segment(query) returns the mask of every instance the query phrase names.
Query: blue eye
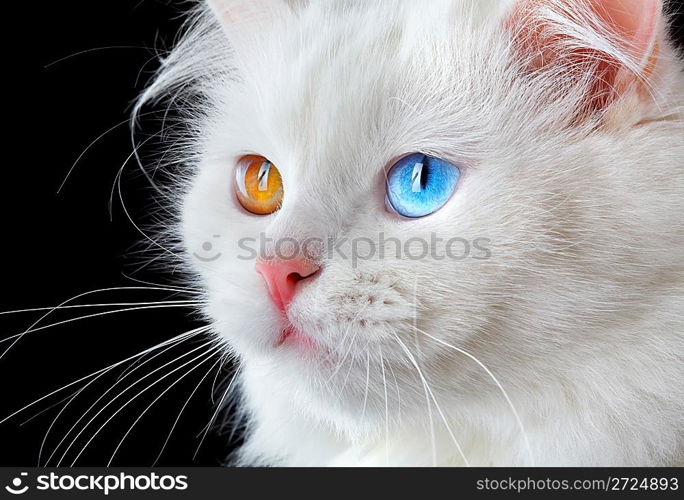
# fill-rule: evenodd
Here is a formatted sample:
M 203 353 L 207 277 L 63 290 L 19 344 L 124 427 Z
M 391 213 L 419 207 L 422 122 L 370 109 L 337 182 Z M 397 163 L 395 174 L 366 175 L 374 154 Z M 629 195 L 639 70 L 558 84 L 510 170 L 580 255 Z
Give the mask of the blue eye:
M 446 203 L 456 188 L 460 175 L 460 170 L 454 165 L 443 160 L 418 153 L 414 153 L 400 160 L 392 166 L 387 175 L 387 202 L 397 213 L 405 217 L 416 218 L 428 215 L 436 211 Z

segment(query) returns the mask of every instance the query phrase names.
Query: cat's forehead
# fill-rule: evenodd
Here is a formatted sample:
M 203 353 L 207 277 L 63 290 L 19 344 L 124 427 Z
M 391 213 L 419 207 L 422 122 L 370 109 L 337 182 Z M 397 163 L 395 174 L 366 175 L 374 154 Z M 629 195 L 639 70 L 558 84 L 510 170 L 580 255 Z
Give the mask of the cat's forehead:
M 488 75 L 492 74 L 492 65 L 485 52 L 487 45 L 477 12 L 458 9 L 459 2 L 433 2 L 419 12 L 416 2 L 404 3 L 398 2 L 395 9 L 358 6 L 352 9 L 316 7 L 302 12 L 291 25 L 279 27 L 249 59 L 244 83 L 251 106 L 257 107 L 258 120 L 268 122 L 268 129 L 277 135 L 276 142 L 295 150 L 300 156 L 302 168 L 341 158 L 348 162 L 351 156 L 360 169 L 364 160 L 380 165 L 395 156 L 415 149 L 438 150 L 454 135 L 459 134 L 464 144 L 469 143 L 468 130 L 477 127 L 478 111 L 492 95 L 486 89 Z M 474 36 L 479 29 L 481 38 Z

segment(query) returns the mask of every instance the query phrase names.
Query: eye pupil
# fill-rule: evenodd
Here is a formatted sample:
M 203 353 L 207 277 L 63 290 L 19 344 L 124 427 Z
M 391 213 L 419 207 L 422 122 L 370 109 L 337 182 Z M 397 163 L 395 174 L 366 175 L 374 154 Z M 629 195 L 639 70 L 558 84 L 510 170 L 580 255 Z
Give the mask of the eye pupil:
M 268 191 L 268 176 L 271 166 L 270 162 L 262 162 L 258 175 L 258 191 Z
M 414 164 L 411 177 L 412 192 L 418 193 L 425 189 L 427 182 L 427 168 L 424 158 L 418 158 Z
M 427 185 L 428 181 L 428 175 L 429 169 L 428 165 L 424 163 L 423 167 L 421 170 L 421 178 L 420 180 L 422 189 L 425 189 Z

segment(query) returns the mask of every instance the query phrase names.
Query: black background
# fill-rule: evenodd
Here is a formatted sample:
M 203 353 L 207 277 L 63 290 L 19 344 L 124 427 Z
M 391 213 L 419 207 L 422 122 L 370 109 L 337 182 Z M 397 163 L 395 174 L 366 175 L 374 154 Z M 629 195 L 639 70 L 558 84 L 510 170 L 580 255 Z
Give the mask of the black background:
M 137 268 L 146 260 L 136 253 L 135 243 L 142 238 L 128 221 L 116 199 L 110 217 L 109 201 L 116 174 L 132 150 L 126 125 L 106 135 L 83 156 L 60 195 L 56 192 L 76 158 L 99 135 L 128 117 L 130 106 L 157 65 L 155 53 L 171 47 L 188 2 L 144 0 L 117 0 L 113 2 L 73 0 L 66 2 L 7 2 L 3 5 L 4 141 L 0 187 L 0 212 L 2 216 L 2 311 L 54 305 L 85 291 L 110 287 L 139 285 L 122 274 L 160 283 L 176 282 L 170 273 Z M 190 310 L 168 308 L 103 316 L 29 334 L 0 360 L 0 419 L 54 389 L 200 324 Z M 219 465 L 231 449 L 230 436 L 214 428 L 193 460 L 202 430 L 213 415 L 212 394 L 221 395 L 221 383 L 230 373 L 226 368 L 214 383 L 213 374 L 205 380 L 184 412 L 158 465 Z M 138 423 L 116 455 L 113 465 L 152 466 L 179 411 L 205 371 L 199 369 L 167 393 Z M 54 398 L 0 425 L 0 465 L 37 465 L 41 441 L 61 406 L 56 407 L 21 426 L 23 421 L 62 399 Z M 106 465 L 123 434 L 174 376 L 124 409 L 99 434 L 78 461 L 78 465 Z M 115 376 L 95 385 L 61 416 L 46 442 L 43 462 L 88 406 L 116 380 Z M 124 172 L 123 192 L 132 217 L 144 224 L 150 209 L 150 189 L 131 162 Z M 147 291 L 120 291 L 85 297 L 81 303 L 154 301 L 179 297 Z M 43 313 L 0 315 L 0 339 L 23 331 Z M 98 427 L 145 384 L 110 406 L 97 421 L 86 430 L 62 464 L 67 465 Z M 56 314 L 46 324 L 98 311 L 85 309 Z M 196 345 L 189 342 L 168 353 L 164 362 Z M 139 372 L 148 373 L 159 359 Z M 10 343 L 0 343 L 0 354 Z M 49 463 L 55 466 L 60 453 Z
M 0 202 L 3 225 L 2 248 L 3 278 L 1 311 L 57 305 L 70 297 L 97 288 L 143 286 L 123 275 L 160 283 L 178 283 L 171 274 L 139 267 L 155 254 L 138 255 L 140 235 L 127 220 L 116 195 L 110 217 L 109 201 L 117 172 L 133 149 L 126 123 L 98 141 L 79 162 L 60 194 L 56 192 L 78 155 L 101 134 L 129 117 L 132 103 L 159 64 L 155 56 L 172 46 L 189 2 L 144 0 L 76 1 L 63 2 L 8 2 L 3 6 L 4 106 L 4 147 Z M 45 393 L 201 324 L 188 309 L 167 308 L 108 315 L 28 334 L 0 362 L 0 420 Z M 207 378 L 184 412 L 158 465 L 217 465 L 229 453 L 228 437 L 212 430 L 193 461 L 202 430 L 212 417 L 211 392 L 220 396 L 221 381 L 230 374 L 223 372 L 214 387 L 214 375 Z M 168 392 L 140 421 L 119 451 L 112 465 L 150 466 L 155 460 L 177 415 L 210 363 L 197 370 Z M 0 465 L 37 465 L 40 443 L 60 407 L 56 407 L 24 425 L 19 424 L 62 398 L 52 398 L 0 426 Z M 79 460 L 79 465 L 105 465 L 125 432 L 151 401 L 183 372 L 184 368 L 144 394 L 139 403 L 127 406 L 100 433 Z M 146 225 L 153 192 L 131 161 L 123 174 L 123 195 L 133 220 Z M 57 422 L 45 446 L 47 456 L 88 407 L 116 380 L 113 376 L 96 382 Z M 84 298 L 79 303 L 140 302 L 182 298 L 171 294 L 145 291 L 104 292 Z M 117 400 L 83 434 L 71 451 L 79 450 L 100 425 L 138 391 L 175 366 L 155 374 Z M 29 313 L 0 317 L 0 339 L 23 331 L 44 313 Z M 46 318 L 45 325 L 104 310 L 75 309 Z M 187 342 L 161 359 L 164 363 L 200 344 Z M 158 123 L 147 123 L 139 141 L 158 130 Z M 135 373 L 140 376 L 161 365 L 158 358 Z M 62 464 L 69 465 L 76 454 L 70 453 Z M 0 354 L 9 345 L 0 343 Z M 50 463 L 56 466 L 57 454 Z

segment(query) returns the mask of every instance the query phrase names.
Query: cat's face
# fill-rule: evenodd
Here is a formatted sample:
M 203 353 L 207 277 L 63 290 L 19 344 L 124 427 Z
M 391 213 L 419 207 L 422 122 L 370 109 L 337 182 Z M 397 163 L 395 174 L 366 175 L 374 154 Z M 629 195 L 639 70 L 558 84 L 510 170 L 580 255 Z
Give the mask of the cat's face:
M 496 397 L 496 387 L 470 354 L 509 384 L 525 383 L 581 354 L 562 344 L 588 338 L 606 310 L 620 310 L 620 297 L 605 296 L 614 281 L 610 272 L 615 245 L 614 233 L 623 216 L 619 212 L 634 183 L 610 177 L 618 153 L 624 169 L 639 162 L 643 151 L 629 147 L 635 138 L 616 137 L 577 122 L 575 111 L 582 91 L 550 97 L 551 82 L 523 75 L 505 25 L 507 10 L 501 2 L 482 2 L 482 13 L 457 2 L 434 2 L 418 9 L 415 1 L 394 6 L 341 9 L 316 7 L 271 23 L 265 36 L 248 36 L 246 27 L 233 39 L 237 70 L 218 77 L 211 88 L 207 117 L 201 120 L 202 147 L 198 169 L 183 205 L 183 230 L 187 248 L 207 290 L 207 312 L 221 336 L 244 360 L 246 377 L 259 378 L 276 396 L 291 400 L 295 406 L 346 428 L 383 426 L 388 410 L 394 417 L 424 419 L 428 397 L 452 407 L 467 398 Z M 395 162 L 416 151 L 457 166 L 460 176 L 451 196 L 440 209 L 424 217 L 404 218 L 386 205 L 386 176 Z M 291 302 L 281 309 L 272 299 L 265 278 L 255 270 L 261 238 L 268 238 L 260 258 L 265 259 L 314 237 L 320 244 L 308 247 L 318 272 L 298 282 Z M 266 216 L 244 210 L 236 195 L 236 169 L 242 157 L 252 154 L 266 157 L 280 172 L 284 191 L 281 208 Z M 459 237 L 447 256 L 445 242 Z

